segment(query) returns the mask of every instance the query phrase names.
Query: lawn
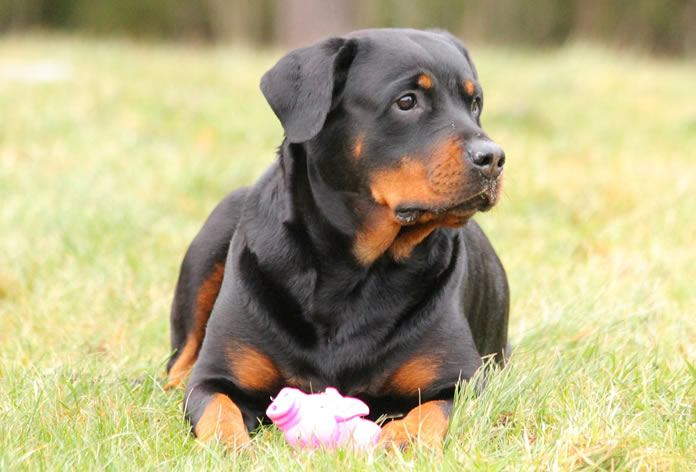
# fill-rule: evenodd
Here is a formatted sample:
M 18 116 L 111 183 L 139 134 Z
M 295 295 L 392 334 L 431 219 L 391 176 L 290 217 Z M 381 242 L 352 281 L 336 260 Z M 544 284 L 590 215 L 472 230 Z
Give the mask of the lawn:
M 0 39 L 0 464 L 1 470 L 173 470 L 573 470 L 692 470 L 696 465 L 696 278 L 696 64 L 616 52 L 581 44 L 550 51 L 509 50 L 478 46 L 471 48 L 486 92 L 483 126 L 507 150 L 506 185 L 500 205 L 479 217 L 507 269 L 512 292 L 510 335 L 514 350 L 509 367 L 494 373 L 480 397 L 463 391 L 451 424 L 446 450 L 442 458 L 418 447 L 414 452 L 356 457 L 348 453 L 294 455 L 275 430 L 267 427 L 254 438 L 256 456 L 231 457 L 215 444 L 202 445 L 190 437 L 181 410 L 182 392 L 163 391 L 164 366 L 169 353 L 168 316 L 177 270 L 185 249 L 214 205 L 231 189 L 254 181 L 271 161 L 282 136 L 280 126 L 257 88 L 260 75 L 279 57 L 280 51 L 154 45 L 37 36 Z

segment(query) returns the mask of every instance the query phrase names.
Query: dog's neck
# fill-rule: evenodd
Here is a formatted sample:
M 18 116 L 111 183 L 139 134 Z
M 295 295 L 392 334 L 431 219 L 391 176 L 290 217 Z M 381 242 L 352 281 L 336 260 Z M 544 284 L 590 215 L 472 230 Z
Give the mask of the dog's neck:
M 368 310 L 364 306 L 378 304 L 393 293 L 409 293 L 414 297 L 393 304 L 394 310 L 401 312 L 409 308 L 405 305 L 433 295 L 425 288 L 438 286 L 447 281 L 461 244 L 453 233 L 442 230 L 435 233 L 422 242 L 407 259 L 399 261 L 386 253 L 367 264 L 360 261 L 354 253 L 355 237 L 349 231 L 359 231 L 365 221 L 359 216 L 359 206 L 351 207 L 351 198 L 333 189 L 326 193 L 315 187 L 309 172 L 304 151 L 300 146 L 284 143 L 280 150 L 280 167 L 274 167 L 260 182 L 267 191 L 258 193 L 262 197 L 249 202 L 256 207 L 253 213 L 258 223 L 245 230 L 244 238 L 259 267 L 275 266 L 275 273 L 284 275 L 274 282 L 301 306 L 315 325 L 326 331 L 326 337 L 340 331 L 343 320 L 339 314 Z M 283 250 L 273 252 L 263 245 L 263 234 L 274 233 Z M 383 316 L 388 318 L 394 313 L 384 313 Z M 368 320 L 360 318 L 360 326 Z M 316 201 L 320 195 L 324 201 Z
M 359 199 L 356 195 L 331 187 L 308 160 L 304 145 L 300 144 L 291 144 L 285 141 L 280 150 L 280 160 L 283 171 L 283 177 L 289 197 L 284 222 L 289 228 L 305 233 L 319 258 L 324 258 L 350 266 L 355 264 L 355 259 L 352 255 L 353 236 L 361 224 Z

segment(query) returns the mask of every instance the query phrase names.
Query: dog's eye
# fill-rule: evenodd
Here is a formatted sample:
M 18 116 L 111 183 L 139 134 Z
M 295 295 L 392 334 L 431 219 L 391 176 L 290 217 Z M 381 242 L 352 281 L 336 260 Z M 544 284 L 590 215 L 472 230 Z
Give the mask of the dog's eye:
M 397 99 L 396 103 L 400 110 L 407 111 L 415 108 L 417 103 L 415 94 L 409 93 Z
M 471 104 L 471 112 L 472 116 L 476 118 L 479 115 L 480 111 L 480 100 L 477 96 L 476 98 L 474 98 Z

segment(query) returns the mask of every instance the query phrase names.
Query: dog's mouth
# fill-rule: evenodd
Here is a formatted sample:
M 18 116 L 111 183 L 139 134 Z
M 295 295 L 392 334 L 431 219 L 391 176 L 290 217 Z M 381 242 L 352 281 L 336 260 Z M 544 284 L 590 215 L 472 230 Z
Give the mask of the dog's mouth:
M 482 190 L 453 205 L 449 205 L 440 207 L 427 207 L 406 205 L 397 207 L 394 211 L 395 218 L 402 226 L 408 226 L 435 220 L 446 219 L 451 222 L 458 220 L 463 224 L 478 211 L 484 212 L 490 210 L 497 202 L 498 196 L 495 188 L 491 187 Z

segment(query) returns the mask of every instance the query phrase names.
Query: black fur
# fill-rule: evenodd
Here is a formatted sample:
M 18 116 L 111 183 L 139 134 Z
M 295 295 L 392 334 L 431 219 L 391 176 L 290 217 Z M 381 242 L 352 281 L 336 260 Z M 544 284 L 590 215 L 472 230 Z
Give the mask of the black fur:
M 415 247 L 407 258 L 397 261 L 386 252 L 366 266 L 354 256 L 355 237 L 376 205 L 368 185 L 374 173 L 397 164 L 403 155 L 424 155 L 437 143 L 456 133 L 473 150 L 478 142 L 490 142 L 480 127 L 480 117 L 469 115 L 470 100 L 456 91 L 458 77 L 468 77 L 478 85 L 476 72 L 465 47 L 449 33 L 406 30 L 366 30 L 291 52 L 262 77 L 261 89 L 284 127 L 286 137 L 279 150 L 279 158 L 253 187 L 232 192 L 212 213 L 184 259 L 172 311 L 172 348 L 180 351 L 191 328 L 195 292 L 215 263 L 225 260 L 225 275 L 186 394 L 186 414 L 194 426 L 212 394 L 225 393 L 240 407 L 249 430 L 255 428 L 270 400 L 289 378 L 300 378 L 316 392 L 332 385 L 344 394 L 363 398 L 371 408 L 371 416 L 405 413 L 422 401 L 451 398 L 457 381 L 470 379 L 482 364 L 482 356 L 494 355 L 502 362 L 507 341 L 509 295 L 505 271 L 489 242 L 473 219 L 459 228 L 439 227 Z M 237 343 L 252 346 L 270 358 L 282 376 L 265 391 L 245 391 L 230 370 L 228 346 Z M 416 394 L 403 395 L 384 388 L 385 379 L 415 355 L 434 355 L 440 362 L 436 378 Z M 438 81 L 432 90 L 414 92 L 424 107 L 420 115 L 405 116 L 391 107 L 401 90 L 412 90 L 412 74 L 425 69 Z M 351 160 L 352 146 L 361 132 L 364 137 L 361 160 Z M 472 189 L 483 184 L 472 177 Z

